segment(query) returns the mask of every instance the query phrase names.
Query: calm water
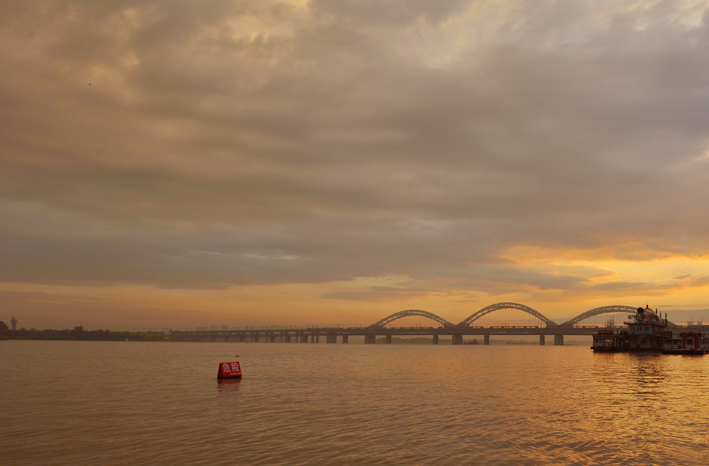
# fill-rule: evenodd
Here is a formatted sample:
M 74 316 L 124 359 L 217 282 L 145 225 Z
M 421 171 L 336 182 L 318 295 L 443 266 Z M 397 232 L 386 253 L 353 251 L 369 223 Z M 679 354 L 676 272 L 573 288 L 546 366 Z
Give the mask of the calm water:
M 708 464 L 709 460 L 709 357 L 634 355 L 594 355 L 587 347 L 362 345 L 93 342 L 34 342 L 0 341 L 0 464 L 15 465 L 266 464 L 453 464 L 508 465 L 531 464 Z M 245 376 L 241 382 L 217 383 L 217 362 L 232 360 L 238 352 Z

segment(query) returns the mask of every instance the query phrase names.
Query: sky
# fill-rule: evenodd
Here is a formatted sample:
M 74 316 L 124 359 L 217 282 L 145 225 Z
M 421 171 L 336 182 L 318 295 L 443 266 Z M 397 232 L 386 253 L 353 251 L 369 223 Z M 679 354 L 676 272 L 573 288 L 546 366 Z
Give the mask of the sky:
M 527 305 L 552 318 L 570 317 L 604 304 L 646 305 L 668 311 L 709 309 L 709 17 L 708 1 L 672 1 L 258 0 L 24 1 L 0 1 L 0 320 L 18 319 L 20 326 L 42 328 L 189 328 L 201 325 L 365 325 L 403 309 L 423 309 L 456 323 L 488 304 L 510 301 Z

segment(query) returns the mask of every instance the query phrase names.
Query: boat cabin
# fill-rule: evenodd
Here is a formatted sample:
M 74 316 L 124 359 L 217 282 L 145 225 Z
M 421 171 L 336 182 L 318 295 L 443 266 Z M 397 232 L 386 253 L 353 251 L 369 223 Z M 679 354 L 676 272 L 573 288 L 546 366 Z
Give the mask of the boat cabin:
M 628 316 L 628 321 L 625 322 L 630 341 L 630 349 L 636 351 L 658 351 L 662 349 L 671 337 L 671 333 L 667 330 L 668 321 L 647 306 L 644 308 L 638 308 L 637 313 Z
M 627 351 L 629 348 L 629 340 L 627 332 L 621 332 L 617 333 L 610 330 L 602 330 L 593 336 L 593 342 L 592 349 L 597 352 L 612 352 Z
M 703 354 L 709 352 L 709 343 L 704 339 L 702 334 L 697 332 L 688 332 L 684 333 L 681 333 L 679 337 L 674 337 L 665 347 L 662 354 L 682 354 L 686 355 Z

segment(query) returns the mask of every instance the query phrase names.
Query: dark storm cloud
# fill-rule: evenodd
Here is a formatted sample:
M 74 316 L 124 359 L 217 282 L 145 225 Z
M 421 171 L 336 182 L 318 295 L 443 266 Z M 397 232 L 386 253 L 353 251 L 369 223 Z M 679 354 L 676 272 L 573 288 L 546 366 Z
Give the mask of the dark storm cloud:
M 399 275 L 413 277 L 414 289 L 373 288 L 364 299 L 394 293 L 418 293 L 422 282 L 442 279 L 475 290 L 503 293 L 522 287 L 576 291 L 588 286 L 589 275 L 530 271 L 499 257 L 518 244 L 554 250 L 610 250 L 611 257 L 630 260 L 706 253 L 707 217 L 702 214 L 709 163 L 709 27 L 706 13 L 676 4 L 632 9 L 618 3 L 512 2 L 507 9 L 467 2 L 369 1 L 313 2 L 305 6 L 275 2 L 6 2 L 0 8 L 2 66 L 0 72 L 0 232 L 3 244 L 0 280 L 49 283 L 142 283 L 168 287 L 222 287 L 237 283 L 313 282 Z

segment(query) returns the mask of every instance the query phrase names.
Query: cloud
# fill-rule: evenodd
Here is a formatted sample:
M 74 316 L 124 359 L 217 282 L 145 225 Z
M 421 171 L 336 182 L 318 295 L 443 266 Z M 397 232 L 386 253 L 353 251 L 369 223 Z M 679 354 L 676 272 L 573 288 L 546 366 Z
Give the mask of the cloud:
M 16 316 L 18 320 L 18 328 L 71 328 L 82 325 L 89 330 L 103 329 L 124 330 L 149 327 L 161 330 L 166 329 L 166 325 L 177 330 L 177 322 L 203 325 L 207 322 L 224 322 L 224 315 L 173 308 L 138 307 L 112 299 L 38 292 L 0 291 L 0 304 L 8 317 Z
M 372 286 L 365 290 L 349 291 L 339 291 L 327 293 L 323 297 L 329 299 L 339 299 L 351 301 L 381 302 L 392 301 L 396 301 L 400 300 L 426 296 L 432 290 L 425 290 L 421 289 L 417 290 L 405 287 L 396 287 Z
M 314 0 L 309 5 L 316 11 L 331 15 L 337 21 L 355 21 L 361 25 L 384 24 L 390 26 L 402 26 L 420 18 L 436 23 L 443 22 L 454 14 L 462 12 L 465 8 L 470 6 L 466 0 L 447 0 L 436 2 L 429 2 L 425 0 L 337 0 L 333 1 L 323 0 Z
M 415 288 L 376 288 L 325 294 L 328 298 L 386 300 L 456 286 L 497 295 L 518 291 L 631 292 L 656 285 L 631 280 L 597 285 L 585 271 L 539 272 L 510 261 L 507 253 L 522 244 L 583 255 L 602 250 L 615 259 L 641 261 L 657 258 L 706 254 L 708 219 L 701 213 L 707 196 L 709 84 L 707 14 L 698 6 L 661 4 L 635 7 L 625 2 L 484 5 L 480 2 L 263 2 L 110 2 L 38 2 L 25 6 L 12 2 L 0 7 L 0 146 L 0 280 L 7 282 L 100 284 L 135 283 L 165 287 L 222 288 L 237 284 L 317 283 L 389 275 L 411 277 Z

